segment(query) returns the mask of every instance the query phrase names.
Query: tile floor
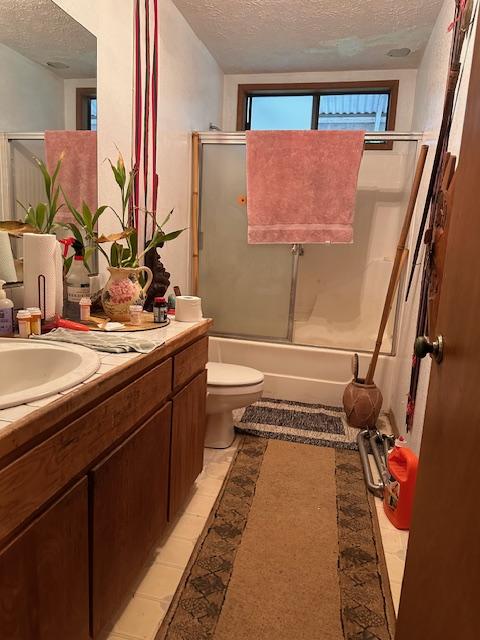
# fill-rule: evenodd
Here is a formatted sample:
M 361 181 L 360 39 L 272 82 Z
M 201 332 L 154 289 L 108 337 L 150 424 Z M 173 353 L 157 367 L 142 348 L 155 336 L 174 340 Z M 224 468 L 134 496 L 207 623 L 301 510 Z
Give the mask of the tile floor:
M 169 528 L 155 553 L 151 563 L 146 569 L 142 580 L 126 608 L 116 622 L 107 640 L 153 640 L 162 622 L 199 536 L 221 488 L 237 447 L 237 441 L 227 450 L 205 449 L 205 466 L 196 483 L 190 499 L 181 515 Z M 408 541 L 408 532 L 397 531 L 383 513 L 382 501 L 375 499 L 395 610 L 398 610 L 405 558 Z
M 198 537 L 202 531 L 206 521 L 221 488 L 237 447 L 237 441 L 228 449 L 222 450 L 205 449 L 205 459 L 204 470 L 197 480 L 190 499 L 182 514 L 169 528 L 155 553 L 150 566 L 146 567 L 145 575 L 129 603 L 115 624 L 107 640 L 153 640 L 173 597 Z
M 408 543 L 409 532 L 396 529 L 387 518 L 383 509 L 383 504 L 381 499 L 375 497 L 375 502 L 384 551 L 392 595 L 393 602 L 396 614 L 398 614 L 398 610 L 406 556 Z M 368 455 L 375 483 L 378 481 L 379 475 L 372 455 Z

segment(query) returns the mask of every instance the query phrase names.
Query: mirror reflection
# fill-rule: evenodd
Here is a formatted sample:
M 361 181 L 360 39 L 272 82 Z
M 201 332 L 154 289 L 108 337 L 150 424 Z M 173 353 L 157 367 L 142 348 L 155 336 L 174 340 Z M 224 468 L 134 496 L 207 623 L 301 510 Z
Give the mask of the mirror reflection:
M 90 199 L 89 206 L 96 207 L 97 192 L 96 145 L 97 115 L 97 52 L 96 37 L 66 13 L 53 0 L 36 0 L 26 3 L 21 0 L 0 0 L 0 103 L 0 205 L 0 279 L 5 280 L 12 293 L 8 295 L 15 300 L 17 288 L 19 296 L 23 277 L 23 247 L 21 222 L 30 217 L 25 210 L 31 205 L 35 212 L 38 204 L 47 202 L 45 179 L 39 163 L 52 174 L 61 156 L 63 157 L 57 181 L 75 206 L 82 204 L 78 201 L 80 190 Z M 57 217 L 59 221 L 68 219 L 69 213 L 60 193 L 58 203 L 61 207 Z M 34 219 L 39 225 L 38 231 L 48 232 L 47 217 Z M 57 227 L 53 230 L 60 238 L 68 234 L 67 230 Z

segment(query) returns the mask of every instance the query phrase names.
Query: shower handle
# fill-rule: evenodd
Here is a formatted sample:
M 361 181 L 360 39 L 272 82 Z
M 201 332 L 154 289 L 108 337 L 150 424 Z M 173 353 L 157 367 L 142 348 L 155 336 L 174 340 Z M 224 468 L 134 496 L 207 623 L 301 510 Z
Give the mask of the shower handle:
M 304 250 L 302 244 L 294 243 L 291 247 L 291 253 L 294 255 L 304 256 Z

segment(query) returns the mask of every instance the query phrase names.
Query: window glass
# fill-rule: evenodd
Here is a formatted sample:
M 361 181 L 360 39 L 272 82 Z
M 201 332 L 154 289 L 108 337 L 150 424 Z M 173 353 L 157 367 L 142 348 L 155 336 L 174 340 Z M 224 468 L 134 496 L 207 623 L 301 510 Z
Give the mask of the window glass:
M 95 131 L 97 130 L 97 102 L 96 98 L 89 98 L 89 129 Z
M 389 96 L 387 93 L 379 94 L 364 94 L 321 95 L 320 102 L 318 128 L 324 130 L 340 130 L 351 129 L 371 131 L 386 131 Z
M 300 130 L 311 129 L 313 102 L 313 96 L 254 96 L 250 98 L 251 102 L 251 119 L 250 128 L 253 130 Z

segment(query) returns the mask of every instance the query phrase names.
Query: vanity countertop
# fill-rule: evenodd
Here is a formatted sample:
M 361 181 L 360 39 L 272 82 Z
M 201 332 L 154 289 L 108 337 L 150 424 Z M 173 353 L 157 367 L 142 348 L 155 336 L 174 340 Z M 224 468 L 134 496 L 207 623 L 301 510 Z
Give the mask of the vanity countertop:
M 97 372 L 82 383 L 65 391 L 28 403 L 0 410 L 0 460 L 8 463 L 8 459 L 19 449 L 45 435 L 53 425 L 71 414 L 87 409 L 103 396 L 123 382 L 143 373 L 156 362 L 160 362 L 179 349 L 205 333 L 213 321 L 206 319 L 192 323 L 176 321 L 172 319 L 167 327 L 149 330 L 141 333 L 146 339 L 163 340 L 164 344 L 148 354 L 133 352 L 118 354 L 99 352 L 101 364 Z

